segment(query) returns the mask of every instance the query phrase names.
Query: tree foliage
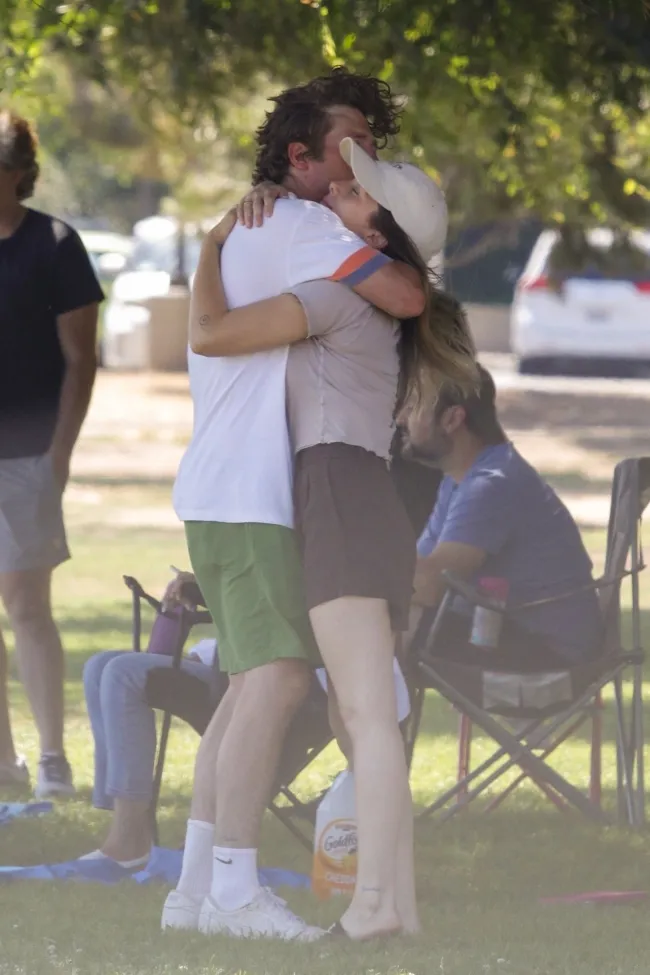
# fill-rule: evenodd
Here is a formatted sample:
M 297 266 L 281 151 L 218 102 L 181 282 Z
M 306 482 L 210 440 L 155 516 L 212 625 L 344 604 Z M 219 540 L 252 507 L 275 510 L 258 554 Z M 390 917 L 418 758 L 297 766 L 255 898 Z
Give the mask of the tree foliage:
M 228 149 L 241 162 L 251 158 L 246 126 L 253 128 L 261 113 L 259 94 L 269 89 L 309 78 L 337 62 L 385 77 L 405 98 L 403 133 L 396 149 L 441 175 L 457 222 L 497 215 L 505 220 L 531 210 L 547 221 L 585 223 L 598 219 L 630 225 L 650 221 L 650 128 L 646 119 L 650 76 L 650 13 L 644 0 L 404 0 L 84 0 L 63 4 L 54 0 L 4 0 L 5 87 L 31 86 L 48 51 L 75 63 L 75 70 L 105 91 L 118 83 L 140 125 L 166 130 L 169 167 L 182 168 L 182 156 L 193 157 L 198 175 L 206 157 L 194 145 L 207 131 L 228 131 Z

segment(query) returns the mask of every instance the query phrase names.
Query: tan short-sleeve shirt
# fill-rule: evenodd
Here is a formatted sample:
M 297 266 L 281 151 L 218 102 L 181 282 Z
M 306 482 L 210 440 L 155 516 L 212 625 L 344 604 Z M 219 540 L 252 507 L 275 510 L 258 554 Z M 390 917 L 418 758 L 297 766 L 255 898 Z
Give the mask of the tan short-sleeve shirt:
M 364 300 L 346 285 L 320 280 L 295 286 L 290 292 L 300 301 L 307 318 L 309 338 L 291 347 L 287 367 L 287 397 L 290 434 L 295 452 L 320 443 L 344 443 L 361 447 L 388 460 L 394 429 L 394 419 L 399 373 L 398 343 L 400 334 L 400 324 Z

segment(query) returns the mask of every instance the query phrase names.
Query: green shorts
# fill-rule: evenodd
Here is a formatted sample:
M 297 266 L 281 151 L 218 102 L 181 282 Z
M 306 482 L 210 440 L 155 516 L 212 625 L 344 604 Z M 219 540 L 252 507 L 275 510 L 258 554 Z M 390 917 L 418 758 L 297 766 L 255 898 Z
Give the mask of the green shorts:
M 320 666 L 320 658 L 308 617 L 303 594 L 302 571 L 294 530 L 281 526 L 257 523 L 185 522 L 185 528 L 191 564 L 216 628 L 221 669 L 230 674 L 242 673 L 278 659 L 289 658 L 303 659 L 315 666 Z

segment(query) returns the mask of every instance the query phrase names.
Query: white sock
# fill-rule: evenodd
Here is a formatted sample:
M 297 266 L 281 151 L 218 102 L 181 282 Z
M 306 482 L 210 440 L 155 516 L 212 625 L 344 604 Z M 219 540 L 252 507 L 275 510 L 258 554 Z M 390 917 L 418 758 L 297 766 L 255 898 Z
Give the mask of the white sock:
M 211 898 L 224 911 L 236 911 L 248 904 L 253 900 L 260 889 L 257 867 L 257 849 L 238 849 L 213 847 Z
M 214 839 L 214 824 L 196 820 L 189 819 L 187 825 L 186 839 L 184 848 L 181 875 L 176 889 L 187 895 L 201 900 L 209 895 L 212 878 L 212 850 Z

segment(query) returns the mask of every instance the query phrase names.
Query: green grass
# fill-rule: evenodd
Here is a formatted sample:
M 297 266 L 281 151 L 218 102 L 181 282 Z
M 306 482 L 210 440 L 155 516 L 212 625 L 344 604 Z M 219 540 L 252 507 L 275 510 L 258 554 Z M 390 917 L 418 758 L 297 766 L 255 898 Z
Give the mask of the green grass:
M 421 820 L 417 825 L 418 884 L 424 932 L 420 938 L 365 946 L 326 944 L 300 947 L 185 936 L 161 936 L 158 927 L 164 891 L 158 887 L 142 889 L 128 883 L 111 889 L 65 882 L 0 886 L 0 974 L 37 975 L 59 971 L 71 975 L 166 975 L 173 973 L 263 975 L 406 975 L 648 975 L 647 951 L 650 904 L 623 908 L 541 907 L 540 896 L 599 889 L 650 889 L 650 837 L 613 828 L 595 828 L 576 816 L 564 817 L 543 803 L 532 787 L 524 787 L 492 816 L 469 813 L 446 825 Z M 130 646 L 130 600 L 120 575 L 136 574 L 151 591 L 160 593 L 169 575 L 168 564 L 186 564 L 181 531 L 113 529 L 85 525 L 72 529 L 74 560 L 56 574 L 56 605 L 68 653 L 69 749 L 81 795 L 74 801 L 60 804 L 53 815 L 0 828 L 0 864 L 64 860 L 95 847 L 107 826 L 107 814 L 92 810 L 88 801 L 92 775 L 92 743 L 84 709 L 80 677 L 84 660 L 96 650 Z M 424 804 L 454 780 L 456 717 L 448 705 L 431 695 L 414 763 L 413 785 L 416 802 Z M 164 843 L 181 844 L 187 814 L 196 738 L 178 726 L 173 730 L 160 819 Z M 309 858 L 281 826 L 267 816 L 262 843 L 262 863 L 309 871 Z M 35 737 L 21 689 L 13 682 L 11 688 L 17 741 L 33 765 L 37 757 Z M 557 766 L 579 783 L 587 784 L 587 745 L 583 736 L 564 749 Z M 339 915 L 341 902 L 319 903 L 308 896 L 289 893 L 289 902 L 311 921 L 327 924 Z M 304 795 L 324 785 L 341 761 L 333 746 L 299 783 Z M 611 721 L 605 753 L 605 787 L 609 803 L 615 786 Z M 589 548 L 602 557 L 604 534 L 595 532 L 588 535 Z M 486 752 L 487 742 L 477 739 L 476 755 Z

